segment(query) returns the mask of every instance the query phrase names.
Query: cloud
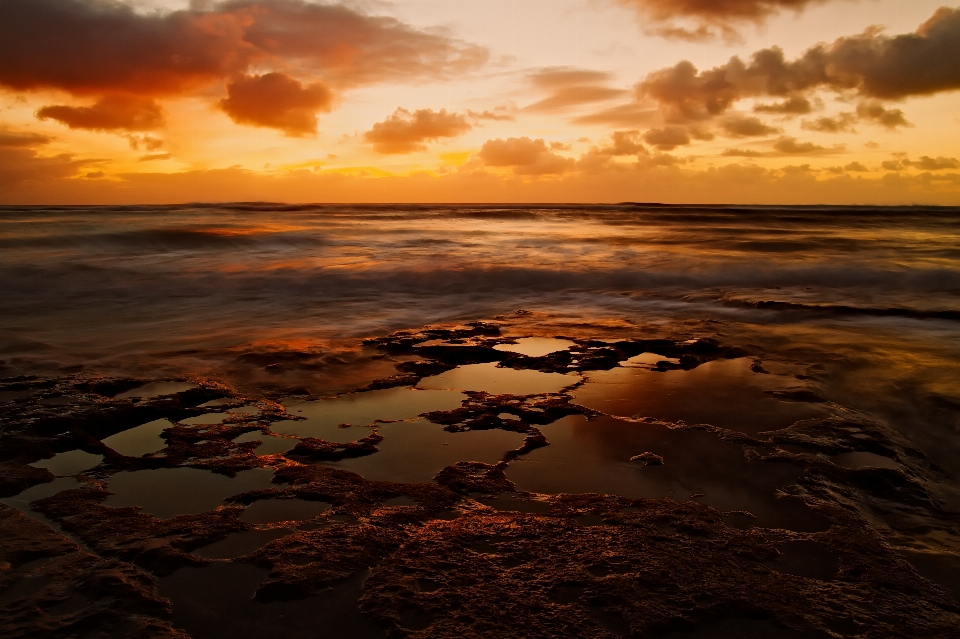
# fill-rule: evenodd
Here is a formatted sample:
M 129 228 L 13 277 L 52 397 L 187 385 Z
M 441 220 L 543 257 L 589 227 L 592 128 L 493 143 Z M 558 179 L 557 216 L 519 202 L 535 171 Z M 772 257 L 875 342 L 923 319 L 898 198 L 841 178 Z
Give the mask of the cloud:
M 44 145 L 50 142 L 52 139 L 48 136 L 30 132 L 23 132 L 0 129 L 0 147 L 31 147 Z
M 806 98 L 799 96 L 793 96 L 786 100 L 777 103 L 769 104 L 761 104 L 754 107 L 754 112 L 763 113 L 785 115 L 800 115 L 810 113 L 813 109 L 811 101 Z
M 880 125 L 892 130 L 898 126 L 905 127 L 912 126 L 906 119 L 902 109 L 890 109 L 875 101 L 866 101 L 859 104 L 855 113 L 843 112 L 831 117 L 821 117 L 811 121 L 804 121 L 801 125 L 803 129 L 827 133 L 856 132 L 854 124 L 861 122 Z
M 784 113 L 794 106 L 799 108 L 805 93 L 821 89 L 859 95 L 865 98 L 896 99 L 960 89 L 960 66 L 954 62 L 960 58 L 960 9 L 942 8 L 913 33 L 890 37 L 872 29 L 858 36 L 840 38 L 830 45 L 817 45 L 795 60 L 787 60 L 782 50 L 775 47 L 754 52 L 748 64 L 736 56 L 723 65 L 699 72 L 689 60 L 650 74 L 636 86 L 638 100 L 653 99 L 658 103 L 667 120 L 674 123 L 709 120 L 723 114 L 740 99 L 771 97 L 786 100 L 778 105 Z M 896 122 L 896 114 L 888 116 L 888 122 Z
M 512 167 L 515 174 L 520 175 L 536 175 L 561 174 L 572 170 L 576 164 L 575 160 L 561 156 L 549 150 L 546 143 L 543 139 L 531 139 L 527 137 L 496 139 L 486 141 L 479 152 L 480 158 L 486 166 L 497 167 Z
M 226 84 L 228 96 L 217 104 L 235 123 L 277 129 L 292 137 L 314 134 L 317 128 L 317 111 L 329 111 L 332 103 L 332 93 L 328 87 L 319 83 L 305 86 L 291 77 L 281 73 L 269 73 L 264 75 L 242 76 Z
M 725 157 L 733 157 L 756 158 L 765 157 L 768 155 L 759 151 L 748 149 L 731 148 L 725 150 L 721 155 Z
M 899 160 L 883 162 L 883 168 L 890 170 L 902 170 L 906 167 L 912 167 L 924 171 L 937 171 L 955 169 L 960 169 L 960 160 L 941 156 L 936 158 L 928 156 L 922 156 L 920 160 L 914 161 L 904 158 Z
M 531 83 L 538 89 L 549 92 L 549 96 L 524 108 L 525 111 L 550 111 L 563 109 L 573 106 L 604 101 L 629 95 L 629 91 L 605 86 L 614 77 L 609 73 L 566 67 L 552 67 L 538 70 L 528 76 Z
M 903 110 L 897 109 L 888 109 L 878 102 L 872 101 L 860 103 L 857 109 L 857 116 L 862 120 L 872 121 L 889 129 L 893 129 L 899 126 L 907 127 L 912 125 L 906 120 Z
M 427 109 L 418 110 L 412 113 L 406 109 L 398 108 L 392 115 L 382 122 L 374 124 L 370 131 L 364 133 L 364 140 L 373 144 L 374 150 L 383 154 L 402 154 L 426 150 L 424 142 L 456 137 L 473 128 L 464 115 L 448 112 L 444 108 L 437 112 Z
M 827 133 L 856 132 L 853 125 L 857 122 L 857 118 L 851 113 L 843 112 L 834 117 L 821 117 L 811 121 L 804 121 L 801 126 L 803 129 L 808 130 Z
M 91 106 L 85 107 L 59 105 L 42 107 L 36 114 L 39 119 L 54 119 L 73 129 L 81 129 L 105 131 L 143 131 L 159 129 L 165 125 L 163 110 L 154 100 L 137 97 L 112 95 L 102 98 Z
M 53 156 L 42 156 L 30 145 L 16 144 L 14 145 L 0 145 L 0 196 L 4 196 L 4 191 L 25 182 L 31 182 L 46 187 L 51 180 L 72 177 L 85 167 L 101 161 L 77 159 L 71 154 L 61 154 Z M 0 140 L 4 139 L 0 134 Z
M 646 33 L 663 37 L 691 41 L 702 41 L 722 37 L 728 40 L 738 40 L 738 33 L 736 27 L 745 22 L 758 24 L 783 10 L 799 11 L 812 4 L 822 3 L 827 0 L 616 0 L 619 4 L 633 8 L 644 20 Z M 677 20 L 690 22 L 692 26 L 678 25 Z
M 866 166 L 859 162 L 852 162 L 843 167 L 845 171 L 854 172 L 869 172 L 869 170 Z
M 479 112 L 471 110 L 467 110 L 467 116 L 476 121 L 488 120 L 495 121 L 514 121 L 516 120 L 515 116 L 511 114 L 507 108 L 503 107 L 498 107 L 493 112 L 486 110 Z
M 172 157 L 172 153 L 160 153 L 158 154 L 149 154 L 141 156 L 138 160 L 139 162 L 156 161 L 166 160 Z
M 691 137 L 687 129 L 683 127 L 671 126 L 670 127 L 658 128 L 648 130 L 643 136 L 643 140 L 660 150 L 668 151 L 680 146 L 691 144 Z
M 643 145 L 639 143 L 640 135 L 639 131 L 633 130 L 617 131 L 611 133 L 612 145 L 598 149 L 598 154 L 612 156 L 623 156 L 645 154 L 648 152 Z
M 831 149 L 809 142 L 800 142 L 792 137 L 782 137 L 774 143 L 773 148 L 777 151 L 783 154 L 798 155 L 811 155 L 827 153 L 839 150 L 838 148 Z
M 751 137 L 771 135 L 780 131 L 778 128 L 766 125 L 758 118 L 739 115 L 735 115 L 727 118 L 720 123 L 720 127 L 728 137 Z
M 629 103 L 612 107 L 590 114 L 574 118 L 570 123 L 576 125 L 594 125 L 599 124 L 617 127 L 625 127 L 646 126 L 661 119 L 657 109 L 646 105 L 635 103 Z
M 153 97 L 175 95 L 247 72 L 251 67 L 280 66 L 342 86 L 409 79 L 445 78 L 477 68 L 487 61 L 488 50 L 434 32 L 420 31 L 391 17 L 373 16 L 343 5 L 313 3 L 302 0 L 234 0 L 168 12 L 138 13 L 126 4 L 109 0 L 3 0 L 0 6 L 0 84 L 16 90 L 61 89 L 77 95 L 136 94 Z
M 129 134 L 125 136 L 129 143 L 132 150 L 140 150 L 141 146 L 145 151 L 155 151 L 161 148 L 164 144 L 163 140 L 147 135 L 139 135 Z

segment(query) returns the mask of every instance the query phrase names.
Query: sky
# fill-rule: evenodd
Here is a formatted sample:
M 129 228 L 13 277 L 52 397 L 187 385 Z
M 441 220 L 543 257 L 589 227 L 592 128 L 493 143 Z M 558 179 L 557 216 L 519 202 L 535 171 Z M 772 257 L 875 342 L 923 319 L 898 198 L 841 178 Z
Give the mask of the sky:
M 788 204 L 960 204 L 960 7 L 929 0 L 425 0 L 327 2 L 304 0 L 0 0 L 0 204 L 101 204 L 212 201 L 353 202 L 621 202 Z

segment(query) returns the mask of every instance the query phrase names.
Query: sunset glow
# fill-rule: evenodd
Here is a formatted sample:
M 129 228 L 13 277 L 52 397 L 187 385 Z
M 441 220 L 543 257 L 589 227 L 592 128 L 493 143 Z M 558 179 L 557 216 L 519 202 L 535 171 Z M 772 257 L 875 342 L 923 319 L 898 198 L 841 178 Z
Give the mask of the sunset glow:
M 0 203 L 90 204 L 244 200 L 304 202 L 606 202 L 629 201 L 745 203 L 960 204 L 960 7 L 944 6 L 944 0 L 455 0 L 323 3 L 304 0 L 3 0 L 0 11 Z

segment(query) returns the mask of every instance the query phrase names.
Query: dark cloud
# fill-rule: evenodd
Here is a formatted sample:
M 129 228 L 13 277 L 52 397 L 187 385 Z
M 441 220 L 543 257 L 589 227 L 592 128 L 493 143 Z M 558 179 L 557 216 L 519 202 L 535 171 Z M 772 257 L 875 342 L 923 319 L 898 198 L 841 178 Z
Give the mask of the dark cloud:
M 720 124 L 720 127 L 728 137 L 748 137 L 765 136 L 778 133 L 781 129 L 767 125 L 757 118 L 738 115 L 725 118 Z
M 956 62 L 960 57 L 960 9 L 941 8 L 914 33 L 890 37 L 872 29 L 861 35 L 837 39 L 833 44 L 813 47 L 796 60 L 787 60 L 779 48 L 764 49 L 752 54 L 749 64 L 734 56 L 727 64 L 700 72 L 688 61 L 651 73 L 637 85 L 638 99 L 655 99 L 669 122 L 705 121 L 725 113 L 733 104 L 742 99 L 770 97 L 784 99 L 777 107 L 758 107 L 763 112 L 790 112 L 789 107 L 801 107 L 804 93 L 820 89 L 857 94 L 867 98 L 895 99 L 960 89 L 960 66 Z M 895 115 L 889 115 L 887 122 L 895 121 Z
M 486 62 L 487 49 L 459 42 L 443 35 L 420 31 L 390 17 L 370 16 L 342 5 L 318 4 L 301 0 L 237 0 L 213 4 L 206 10 L 195 8 L 169 12 L 137 13 L 128 5 L 110 0 L 2 0 L 0 8 L 0 84 L 18 90 L 57 88 L 79 95 L 125 93 L 153 96 L 173 95 L 246 72 L 254 62 L 260 67 L 278 64 L 343 85 L 417 78 L 441 78 L 476 68 Z
M 0 147 L 32 147 L 44 145 L 51 142 L 51 137 L 35 133 L 13 131 L 0 129 Z
M 866 166 L 859 162 L 852 162 L 843 167 L 845 171 L 854 172 L 869 172 L 869 170 Z
M 924 171 L 937 171 L 955 169 L 960 169 L 960 161 L 955 158 L 950 158 L 941 156 L 935 158 L 927 156 L 922 156 L 919 160 L 913 161 L 906 159 L 901 160 L 902 166 L 911 167 Z
M 791 137 L 782 137 L 772 146 L 778 153 L 793 155 L 813 155 L 827 153 L 838 149 L 831 149 L 809 142 L 800 142 Z
M 385 154 L 401 154 L 427 150 L 424 142 L 456 137 L 470 130 L 472 126 L 464 115 L 448 112 L 443 109 L 437 112 L 427 109 L 423 109 L 412 112 L 399 107 L 392 115 L 382 122 L 376 123 L 364 136 L 365 141 L 372 143 L 375 151 Z
M 862 120 L 870 121 L 890 129 L 900 126 L 906 127 L 911 125 L 906 119 L 902 110 L 898 109 L 888 109 L 878 102 L 873 101 L 861 103 L 857 109 L 857 116 Z
M 855 132 L 854 124 L 857 122 L 857 118 L 851 113 L 844 112 L 832 117 L 821 117 L 811 121 L 804 121 L 801 125 L 803 129 L 820 132 L 828 133 Z
M 573 159 L 566 158 L 550 151 L 544 139 L 531 139 L 527 137 L 488 140 L 481 148 L 479 156 L 486 166 L 497 167 L 512 167 L 515 174 L 520 175 L 536 175 L 561 174 L 572 170 L 576 164 Z
M 219 107 L 234 121 L 240 124 L 279 129 L 291 137 L 310 135 L 317 131 L 317 111 L 329 111 L 332 101 L 332 93 L 329 88 L 319 83 L 305 86 L 296 80 L 282 73 L 269 73 L 258 76 L 242 76 L 226 84 L 228 97 L 219 101 Z
M 80 160 L 69 154 L 61 154 L 53 156 L 40 156 L 35 149 L 23 145 L 0 146 L 0 196 L 6 189 L 24 182 L 32 182 L 45 183 L 51 180 L 75 176 L 83 168 L 99 162 L 98 160 Z
M 149 154 L 141 156 L 138 160 L 139 162 L 156 161 L 164 160 L 172 158 L 172 154 L 168 153 L 160 153 L 158 154 Z
M 776 114 L 781 115 L 800 115 L 809 113 L 814 109 L 811 101 L 806 98 L 799 96 L 794 96 L 786 100 L 776 103 L 755 105 L 754 111 L 760 113 Z
M 889 129 L 911 126 L 901 109 L 890 109 L 875 101 L 869 101 L 859 104 L 855 113 L 843 112 L 831 117 L 821 117 L 811 121 L 804 121 L 801 127 L 807 130 L 828 133 L 856 132 L 854 125 L 859 122 L 883 126 Z
M 691 41 L 703 41 L 719 37 L 735 41 L 738 37 L 737 27 L 744 22 L 760 23 L 769 17 L 784 10 L 800 11 L 809 5 L 821 3 L 828 0 L 616 0 L 620 4 L 635 9 L 644 20 L 646 33 L 663 37 Z M 693 26 L 686 26 L 677 20 L 691 22 Z
M 685 127 L 671 126 L 670 127 L 658 128 L 648 130 L 643 136 L 643 140 L 660 150 L 668 151 L 680 146 L 691 144 L 691 137 L 689 132 Z
M 163 111 L 153 99 L 129 96 L 106 96 L 92 105 L 84 107 L 60 105 L 42 107 L 36 112 L 39 119 L 54 119 L 73 129 L 82 129 L 106 131 L 124 130 L 129 131 L 144 131 L 153 130 L 163 127 L 165 123 Z

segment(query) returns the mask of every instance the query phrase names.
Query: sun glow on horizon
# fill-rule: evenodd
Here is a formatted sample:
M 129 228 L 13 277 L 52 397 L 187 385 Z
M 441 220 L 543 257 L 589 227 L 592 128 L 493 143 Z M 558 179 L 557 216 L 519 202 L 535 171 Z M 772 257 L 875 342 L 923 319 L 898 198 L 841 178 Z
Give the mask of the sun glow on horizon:
M 132 203 L 225 200 L 410 202 L 552 201 L 603 202 L 630 200 L 671 202 L 960 204 L 960 66 L 960 8 L 942 7 L 942 0 L 829 0 L 822 2 L 739 0 L 720 5 L 639 0 L 463 0 L 404 0 L 372 6 L 300 0 L 181 1 L 7 0 L 0 13 L 0 203 Z M 111 37 L 98 36 L 109 23 Z

